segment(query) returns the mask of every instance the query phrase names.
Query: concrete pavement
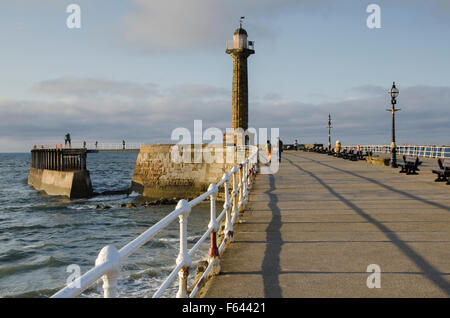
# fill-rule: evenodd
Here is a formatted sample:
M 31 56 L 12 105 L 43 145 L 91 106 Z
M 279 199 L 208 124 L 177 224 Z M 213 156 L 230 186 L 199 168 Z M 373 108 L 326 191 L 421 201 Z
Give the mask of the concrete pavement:
M 290 151 L 286 151 L 278 173 L 274 175 L 258 175 L 250 195 L 248 208 L 242 217 L 243 223 L 235 225 L 235 242 L 229 245 L 222 256 L 222 273 L 209 280 L 200 294 L 205 297 L 450 297 L 450 186 L 433 182 L 434 178 L 426 167 L 419 174 L 409 176 L 397 173 L 399 169 L 375 166 L 362 161 L 353 162 L 321 154 Z M 370 274 L 366 271 L 369 264 L 377 264 L 381 270 L 381 288 L 368 288 L 366 282 Z

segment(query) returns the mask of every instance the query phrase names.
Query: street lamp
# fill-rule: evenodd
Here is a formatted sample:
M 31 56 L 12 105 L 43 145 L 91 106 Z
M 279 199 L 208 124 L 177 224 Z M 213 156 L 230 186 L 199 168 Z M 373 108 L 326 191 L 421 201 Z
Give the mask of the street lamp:
M 391 154 L 391 166 L 394 168 L 398 168 L 397 164 L 396 153 L 397 153 L 395 139 L 395 112 L 401 110 L 395 108 L 396 102 L 397 104 L 396 98 L 397 98 L 399 94 L 399 90 L 395 87 L 395 83 L 394 81 L 391 90 L 390 88 L 389 94 L 391 97 L 391 105 L 392 105 L 391 109 L 386 109 L 386 110 L 391 112 L 392 114 L 392 133 Z
M 331 124 L 331 114 L 329 114 L 328 123 L 328 150 L 330 153 L 331 149 L 331 127 L 332 129 Z

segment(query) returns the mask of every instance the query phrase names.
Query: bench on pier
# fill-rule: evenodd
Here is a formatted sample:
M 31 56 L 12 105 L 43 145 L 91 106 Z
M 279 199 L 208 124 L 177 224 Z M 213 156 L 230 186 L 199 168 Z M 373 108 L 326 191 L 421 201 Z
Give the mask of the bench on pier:
M 357 161 L 358 159 L 357 153 L 355 153 L 353 149 L 351 150 L 347 153 L 347 155 L 346 159 L 353 161 Z
M 418 157 L 415 157 L 403 155 L 403 161 L 400 161 L 397 165 L 401 167 L 400 173 L 405 173 L 409 175 L 412 174 L 417 174 L 416 170 L 417 171 L 420 171 L 418 167 L 421 163 Z
M 353 159 L 355 156 L 353 148 L 352 150 L 350 150 L 344 149 L 344 151 L 342 153 L 342 158 L 344 159 L 351 160 L 355 160 Z
M 450 159 L 444 159 L 443 163 L 442 160 L 443 159 L 438 159 L 438 164 L 439 168 L 435 169 L 432 169 L 432 173 L 437 174 L 437 180 L 436 178 L 435 182 L 447 181 L 447 184 L 450 184 L 450 179 L 449 181 L 450 173 Z
M 372 152 L 366 151 L 365 153 L 361 151 L 357 151 L 357 158 L 360 160 L 365 160 L 366 157 L 370 157 L 372 156 Z
M 343 151 L 339 150 L 336 152 L 335 152 L 334 156 L 338 158 L 343 158 L 346 154 L 346 149 L 342 150 Z

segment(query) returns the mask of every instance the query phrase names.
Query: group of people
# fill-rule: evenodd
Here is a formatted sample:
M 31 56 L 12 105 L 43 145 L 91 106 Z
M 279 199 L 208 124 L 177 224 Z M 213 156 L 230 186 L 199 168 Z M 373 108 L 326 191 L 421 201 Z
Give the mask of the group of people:
M 64 137 L 65 145 L 66 148 L 67 146 L 70 148 L 71 148 L 71 138 L 70 133 L 66 133 Z M 125 150 L 126 143 L 125 140 L 122 140 L 123 151 L 124 150 Z M 98 141 L 96 141 L 95 144 L 95 149 L 99 148 L 98 147 Z M 83 148 L 86 148 L 86 141 L 83 141 Z

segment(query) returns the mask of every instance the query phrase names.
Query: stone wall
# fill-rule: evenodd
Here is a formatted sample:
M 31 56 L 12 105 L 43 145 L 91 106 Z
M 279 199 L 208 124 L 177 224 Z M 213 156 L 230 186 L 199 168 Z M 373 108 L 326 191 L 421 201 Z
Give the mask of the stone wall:
M 230 162 L 230 153 L 227 154 L 223 145 L 195 145 L 186 145 L 180 146 L 164 144 L 142 146 L 137 158 L 130 191 L 134 191 L 139 193 L 146 197 L 153 199 L 193 198 L 206 191 L 208 187 L 211 183 L 217 183 L 222 178 L 224 173 L 229 173 L 235 163 L 245 160 L 245 154 L 241 154 L 241 157 L 236 158 L 234 147 L 230 147 L 231 158 L 234 158 L 234 162 Z M 223 158 L 209 163 L 204 161 L 209 157 L 218 158 Z

